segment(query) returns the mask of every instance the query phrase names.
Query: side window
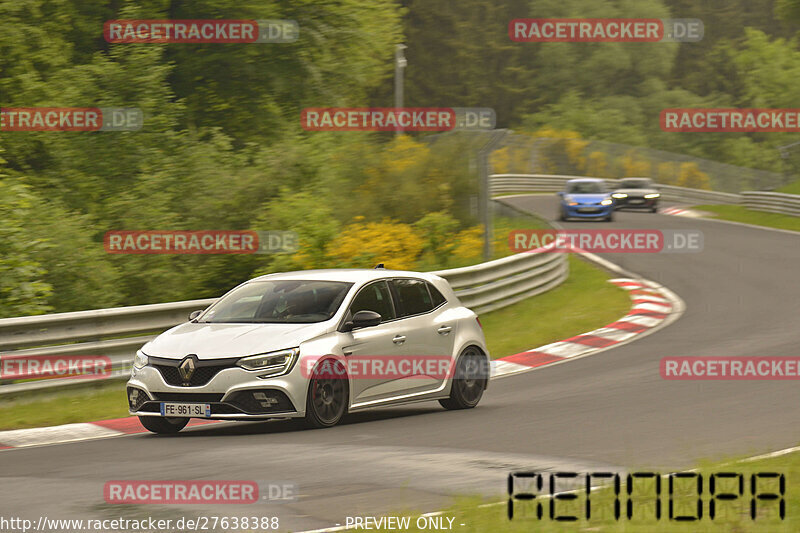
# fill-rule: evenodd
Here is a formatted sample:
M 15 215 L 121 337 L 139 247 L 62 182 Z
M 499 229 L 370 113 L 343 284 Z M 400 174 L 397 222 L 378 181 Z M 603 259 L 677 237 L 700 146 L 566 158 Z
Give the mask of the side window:
M 392 283 L 399 301 L 399 309 L 402 316 L 407 316 L 414 315 L 430 311 L 434 307 L 426 284 L 423 280 L 409 279 L 394 279 Z
M 435 308 L 446 302 L 446 299 L 432 284 L 428 283 L 428 289 L 430 293 L 432 300 L 432 304 L 433 308 Z
M 379 281 L 370 284 L 362 288 L 356 296 L 350 306 L 350 317 L 358 311 L 367 310 L 374 311 L 380 314 L 383 322 L 396 318 L 387 281 Z

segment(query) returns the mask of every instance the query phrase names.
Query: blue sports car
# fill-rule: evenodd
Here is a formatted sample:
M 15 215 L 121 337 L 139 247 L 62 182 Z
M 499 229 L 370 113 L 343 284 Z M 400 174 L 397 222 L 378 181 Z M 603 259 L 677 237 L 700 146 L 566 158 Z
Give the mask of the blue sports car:
M 565 189 L 558 193 L 560 199 L 559 220 L 564 221 L 570 218 L 587 219 L 602 219 L 606 221 L 613 221 L 614 201 L 607 189 L 603 180 L 595 178 L 570 179 L 565 185 Z

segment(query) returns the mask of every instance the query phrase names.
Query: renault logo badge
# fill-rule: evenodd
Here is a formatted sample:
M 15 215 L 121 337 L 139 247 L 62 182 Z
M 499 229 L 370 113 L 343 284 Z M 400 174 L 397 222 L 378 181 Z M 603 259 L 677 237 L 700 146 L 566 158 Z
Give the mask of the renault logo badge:
M 193 356 L 187 356 L 180 364 L 178 367 L 179 373 L 181 377 L 185 384 L 188 384 L 191 378 L 194 373 L 196 366 Z

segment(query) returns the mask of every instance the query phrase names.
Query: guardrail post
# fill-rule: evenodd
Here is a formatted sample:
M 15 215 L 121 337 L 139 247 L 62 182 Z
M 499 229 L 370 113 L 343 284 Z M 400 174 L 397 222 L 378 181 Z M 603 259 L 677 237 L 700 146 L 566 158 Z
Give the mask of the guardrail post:
M 492 220 L 490 202 L 491 193 L 490 188 L 490 165 L 489 158 L 494 149 L 511 130 L 503 129 L 491 131 L 489 139 L 479 150 L 477 159 L 479 168 L 480 190 L 479 212 L 484 229 L 483 258 L 487 261 L 492 258 L 492 247 L 493 235 Z

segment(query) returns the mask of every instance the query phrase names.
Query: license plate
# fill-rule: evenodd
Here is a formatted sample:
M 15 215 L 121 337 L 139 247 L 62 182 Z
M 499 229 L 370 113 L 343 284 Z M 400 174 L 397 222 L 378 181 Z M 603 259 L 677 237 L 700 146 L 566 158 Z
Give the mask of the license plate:
M 644 203 L 644 200 L 642 199 L 633 199 L 629 201 L 631 202 L 629 203 L 634 204 L 640 204 Z
M 587 207 L 583 208 L 579 208 L 578 211 L 584 213 L 589 213 L 596 212 L 599 210 L 596 208 Z
M 162 402 L 160 406 L 161 415 L 168 417 L 211 417 L 211 408 L 210 404 L 192 403 L 184 403 Z

